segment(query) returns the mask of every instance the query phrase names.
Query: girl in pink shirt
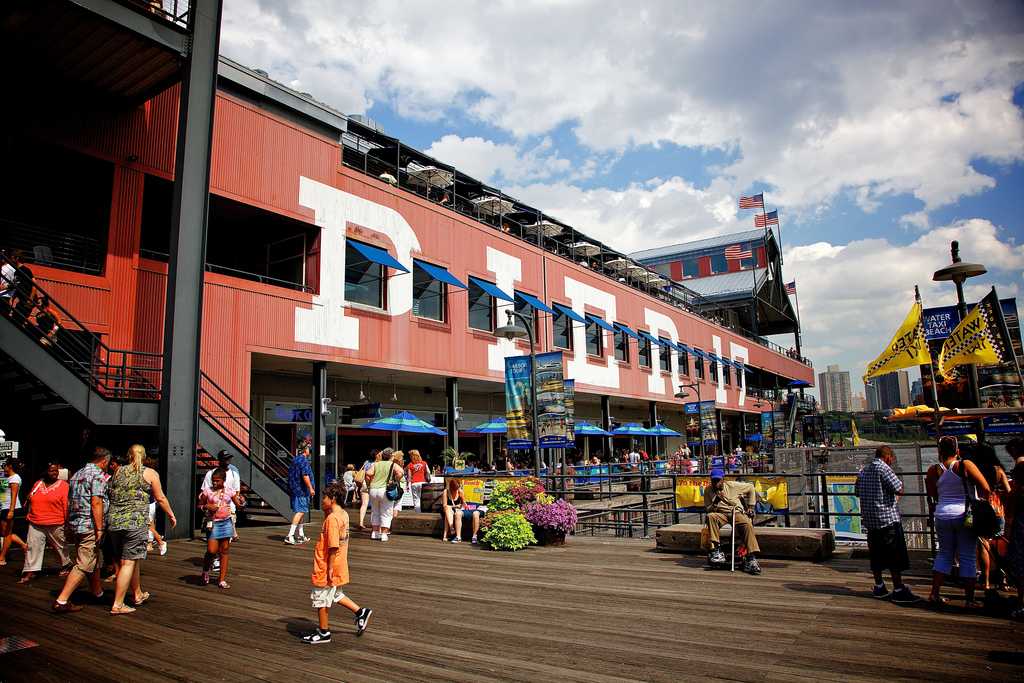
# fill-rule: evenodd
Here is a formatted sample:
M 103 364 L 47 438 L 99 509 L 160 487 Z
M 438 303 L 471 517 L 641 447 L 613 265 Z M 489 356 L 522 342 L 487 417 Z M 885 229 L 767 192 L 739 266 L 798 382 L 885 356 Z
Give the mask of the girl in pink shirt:
M 230 589 L 227 581 L 230 543 L 235 534 L 231 518 L 231 503 L 234 502 L 237 507 L 243 507 L 245 502 L 238 492 L 225 486 L 226 474 L 224 469 L 218 468 L 211 476 L 211 488 L 203 490 L 198 499 L 204 511 L 212 520 L 212 524 L 208 529 L 207 546 L 201 578 L 203 585 L 209 585 L 211 567 L 215 557 L 219 557 L 220 569 L 218 586 L 222 589 Z

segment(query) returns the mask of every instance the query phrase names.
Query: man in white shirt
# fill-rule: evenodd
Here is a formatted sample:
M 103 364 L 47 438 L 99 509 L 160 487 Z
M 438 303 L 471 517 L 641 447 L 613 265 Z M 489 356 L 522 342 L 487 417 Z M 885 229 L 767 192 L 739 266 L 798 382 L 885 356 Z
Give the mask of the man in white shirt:
M 228 450 L 221 450 L 218 454 L 218 466 L 226 471 L 226 476 L 224 486 L 237 492 L 241 491 L 240 473 L 237 467 L 231 464 L 233 456 Z M 237 529 L 237 519 L 235 502 L 231 502 L 230 506 L 232 525 L 236 529 L 234 538 L 231 540 L 238 540 Z M 214 470 L 210 469 L 205 476 L 202 485 L 202 489 L 212 489 L 212 477 Z
M 641 458 L 640 454 L 635 447 L 631 449 L 628 455 L 628 460 L 633 470 L 639 469 L 639 465 Z

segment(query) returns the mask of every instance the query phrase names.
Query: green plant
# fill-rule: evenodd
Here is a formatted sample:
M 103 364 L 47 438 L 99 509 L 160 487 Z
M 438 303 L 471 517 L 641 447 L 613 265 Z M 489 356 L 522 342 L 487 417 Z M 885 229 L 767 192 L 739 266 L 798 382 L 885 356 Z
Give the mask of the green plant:
M 481 540 L 493 550 L 515 551 L 537 543 L 532 526 L 518 510 L 506 510 L 501 512 L 488 514 L 485 518 L 486 524 Z
M 458 452 L 452 447 L 448 447 L 442 451 L 442 457 L 445 467 L 450 466 L 453 462 L 458 456 Z
M 512 488 L 516 485 L 515 481 L 509 480 L 495 483 L 488 501 L 488 509 L 490 512 L 511 510 L 518 509 L 518 504 L 515 498 L 512 494 Z

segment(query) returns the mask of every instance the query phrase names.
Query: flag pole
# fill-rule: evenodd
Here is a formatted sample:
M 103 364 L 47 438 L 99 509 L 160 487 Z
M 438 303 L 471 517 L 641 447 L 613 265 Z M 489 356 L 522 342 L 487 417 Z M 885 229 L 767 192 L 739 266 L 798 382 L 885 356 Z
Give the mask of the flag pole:
M 941 417 L 939 408 L 940 406 L 937 391 L 937 383 L 930 348 L 927 343 L 927 339 L 923 340 L 928 353 L 928 368 L 931 379 L 931 385 L 934 404 L 934 420 L 936 435 L 936 444 L 941 437 Z M 918 285 L 915 285 L 915 302 L 923 307 L 922 301 Z

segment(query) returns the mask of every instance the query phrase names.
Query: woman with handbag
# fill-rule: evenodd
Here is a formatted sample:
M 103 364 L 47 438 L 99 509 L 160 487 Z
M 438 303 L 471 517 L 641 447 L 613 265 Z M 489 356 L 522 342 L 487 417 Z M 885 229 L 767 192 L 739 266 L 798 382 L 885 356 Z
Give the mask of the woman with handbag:
M 1001 464 L 994 448 L 988 444 L 974 444 L 969 455 L 964 457 L 975 465 L 986 480 L 992 493 L 988 498 L 995 515 L 995 528 L 991 534 L 979 534 L 977 551 L 980 583 L 979 588 L 988 599 L 996 596 L 996 590 L 991 583 L 991 575 L 999 571 L 996 541 L 1004 536 L 1006 525 L 1005 507 L 1003 498 L 1010 490 L 1010 484 L 1005 470 Z
M 369 499 L 371 507 L 371 539 L 388 542 L 395 501 L 401 499 L 401 494 L 396 498 L 390 497 L 395 495 L 395 491 L 401 489 L 399 483 L 404 475 L 404 469 L 393 460 L 396 453 L 400 458 L 404 455 L 399 451 L 385 450 L 381 452 L 381 460 L 373 464 L 365 475 L 369 481 Z
M 964 586 L 966 608 L 978 607 L 974 600 L 976 580 L 976 550 L 978 533 L 972 524 L 976 511 L 974 507 L 978 501 L 987 505 L 990 489 L 984 477 L 974 464 L 959 458 L 959 448 L 955 437 L 945 436 L 938 441 L 938 462 L 928 470 L 925 483 L 930 507 L 932 511 L 939 550 L 933 564 L 933 580 L 929 603 L 937 607 L 947 602 L 940 594 L 945 577 L 952 573 L 954 556 L 959 559 L 959 576 Z M 970 492 L 972 486 L 979 492 L 975 497 Z

